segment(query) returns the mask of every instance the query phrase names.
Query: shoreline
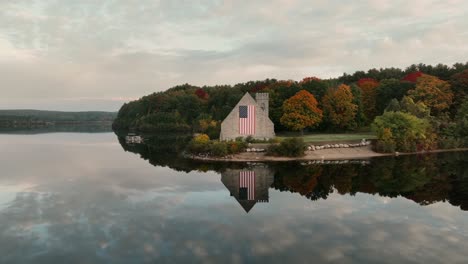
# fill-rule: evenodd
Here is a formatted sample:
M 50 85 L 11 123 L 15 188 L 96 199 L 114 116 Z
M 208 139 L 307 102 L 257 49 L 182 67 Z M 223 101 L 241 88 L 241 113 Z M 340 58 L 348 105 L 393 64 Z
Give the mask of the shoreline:
M 260 153 L 246 152 L 241 153 L 222 158 L 212 157 L 189 156 L 190 159 L 201 161 L 234 162 L 270 162 L 293 161 L 307 161 L 354 160 L 366 160 L 377 157 L 412 155 L 436 153 L 451 152 L 468 151 L 468 148 L 441 149 L 426 151 L 403 153 L 380 153 L 373 151 L 371 146 L 363 146 L 365 147 L 351 148 L 329 149 L 310 151 L 305 151 L 305 156 L 301 157 L 284 157 L 268 156 L 263 152 Z

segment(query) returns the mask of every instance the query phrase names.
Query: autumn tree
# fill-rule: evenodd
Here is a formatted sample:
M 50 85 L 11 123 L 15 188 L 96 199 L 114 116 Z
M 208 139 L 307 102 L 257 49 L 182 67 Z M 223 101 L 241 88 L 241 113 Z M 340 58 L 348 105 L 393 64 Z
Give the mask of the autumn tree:
M 417 80 L 415 89 L 408 91 L 408 95 L 416 102 L 421 102 L 431 109 L 431 114 L 436 116 L 449 108 L 452 103 L 453 95 L 449 83 L 438 78 L 434 76 L 427 75 L 423 75 L 417 79 Z
M 358 107 L 357 105 L 353 103 L 353 95 L 349 86 L 343 84 L 335 88 L 330 88 L 327 92 L 323 98 L 322 103 L 325 114 L 328 122 L 330 122 L 334 127 L 346 129 L 351 129 L 355 127 L 355 118 Z
M 378 81 L 374 79 L 370 78 L 363 78 L 358 81 L 357 84 L 361 89 L 362 91 L 362 100 L 364 108 L 364 113 L 368 120 L 372 121 L 377 114 L 376 106 L 376 102 L 377 88 L 379 85 Z
M 416 72 L 412 72 L 408 74 L 404 77 L 403 76 L 402 81 L 404 81 L 412 83 L 416 83 L 418 78 L 422 76 L 423 74 L 423 73 L 419 71 L 414 71 Z
M 321 122 L 322 118 L 322 110 L 318 108 L 318 103 L 314 96 L 310 93 L 304 90 L 301 90 L 293 96 L 284 102 L 282 108 L 284 114 L 282 116 L 280 120 L 281 124 L 288 128 L 292 130 L 304 132 L 302 131 L 306 128 L 311 128 L 315 126 Z

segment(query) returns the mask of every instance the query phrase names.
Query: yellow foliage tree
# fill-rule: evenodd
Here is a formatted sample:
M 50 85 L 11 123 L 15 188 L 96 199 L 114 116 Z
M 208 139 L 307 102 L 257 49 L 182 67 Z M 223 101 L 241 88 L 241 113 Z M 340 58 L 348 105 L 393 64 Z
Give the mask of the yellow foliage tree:
M 304 128 L 313 127 L 321 122 L 323 116 L 322 111 L 318 107 L 318 103 L 314 96 L 310 93 L 305 90 L 301 90 L 283 103 L 283 114 L 280 120 L 281 124 L 290 129 L 296 131 L 303 131 Z
M 325 114 L 329 122 L 335 127 L 349 129 L 355 127 L 355 117 L 358 109 L 357 105 L 353 103 L 353 95 L 349 86 L 343 84 L 335 88 L 329 89 L 323 98 L 322 103 Z
M 431 109 L 431 114 L 437 116 L 442 112 L 448 109 L 452 103 L 453 98 L 453 94 L 449 83 L 438 78 L 434 76 L 424 74 L 417 79 L 416 85 L 415 89 L 408 91 L 408 95 L 416 102 L 421 102 L 425 105 Z

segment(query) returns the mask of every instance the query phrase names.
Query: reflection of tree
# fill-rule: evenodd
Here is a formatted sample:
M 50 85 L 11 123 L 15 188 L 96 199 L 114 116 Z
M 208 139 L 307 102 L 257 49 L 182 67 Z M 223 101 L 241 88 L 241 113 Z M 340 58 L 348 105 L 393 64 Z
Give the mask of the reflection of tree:
M 191 139 L 190 135 L 184 134 L 174 134 L 170 135 L 166 134 L 157 134 L 143 135 L 144 139 L 144 144 L 127 144 L 125 140 L 125 134 L 117 134 L 119 142 L 124 150 L 138 154 L 139 154 L 142 159 L 148 160 L 151 165 L 166 167 L 179 171 L 189 172 L 194 170 L 205 171 L 211 170 L 222 171 L 227 167 L 238 166 L 236 165 L 221 163 L 204 163 L 195 161 L 191 159 L 183 158 L 182 154 L 187 144 Z
M 323 165 L 302 166 L 298 163 L 273 163 L 269 165 L 274 173 L 274 180 L 272 187 L 278 190 L 298 193 L 302 196 L 312 200 L 325 199 L 335 190 L 340 194 L 353 194 L 360 193 L 377 194 L 388 197 L 404 197 L 422 205 L 427 205 L 442 201 L 448 201 L 455 206 L 459 206 L 464 210 L 468 210 L 468 152 L 456 152 L 440 154 L 417 155 L 373 159 L 370 167 L 357 164 Z M 167 166 L 175 170 L 189 172 L 194 170 L 203 171 L 213 170 L 221 173 L 227 169 L 243 169 L 246 164 L 220 162 L 216 163 L 199 162 L 181 157 L 182 152 L 190 138 L 185 135 L 145 135 L 145 144 L 127 145 L 121 134 L 118 139 L 124 150 L 136 153 L 155 166 Z
M 468 210 L 468 153 L 464 152 L 454 153 L 436 154 L 416 156 L 405 156 L 394 158 L 386 158 L 374 159 L 370 166 L 364 166 L 355 164 L 337 165 L 325 165 L 303 166 L 294 163 L 286 165 L 275 165 L 275 178 L 273 187 L 281 191 L 295 192 L 312 200 L 325 199 L 335 190 L 340 194 L 354 194 L 359 192 L 373 194 L 377 193 L 382 196 L 393 197 L 401 196 L 414 201 L 422 205 L 427 205 L 441 201 L 449 201 L 452 205 L 460 206 L 464 210 Z

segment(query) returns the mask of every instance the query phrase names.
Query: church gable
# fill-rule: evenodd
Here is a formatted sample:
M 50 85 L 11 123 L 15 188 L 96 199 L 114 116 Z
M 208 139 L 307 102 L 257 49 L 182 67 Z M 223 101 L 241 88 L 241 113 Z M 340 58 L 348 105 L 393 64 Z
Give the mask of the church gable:
M 244 137 L 251 136 L 255 138 L 269 138 L 274 137 L 274 131 L 273 124 L 268 117 L 268 94 L 257 94 L 257 101 L 247 92 L 232 110 L 228 116 L 224 120 L 221 125 L 221 131 L 220 140 L 231 140 L 240 137 Z M 260 106 L 258 98 L 262 101 Z

